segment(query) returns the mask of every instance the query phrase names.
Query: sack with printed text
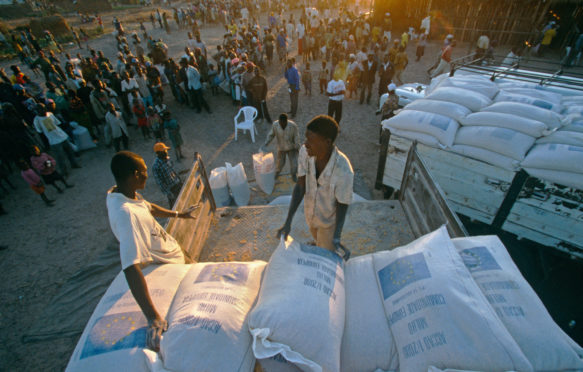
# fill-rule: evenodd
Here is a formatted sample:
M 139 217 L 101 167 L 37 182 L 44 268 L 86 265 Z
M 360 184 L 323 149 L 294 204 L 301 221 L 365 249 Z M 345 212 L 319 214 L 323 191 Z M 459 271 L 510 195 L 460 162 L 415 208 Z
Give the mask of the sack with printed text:
M 144 315 L 129 289 L 124 273 L 120 272 L 111 284 L 97 306 L 79 340 L 66 369 L 67 372 L 140 371 L 148 370 L 149 361 L 157 359 L 157 353 L 146 348 L 146 333 L 148 325 Z M 153 302 L 158 312 L 162 318 L 166 318 L 175 293 L 180 283 L 192 265 L 180 264 L 167 264 L 165 265 L 150 265 L 142 270 Z
M 454 87 L 439 87 L 425 97 L 429 99 L 452 102 L 463 105 L 472 111 L 476 112 L 481 110 L 492 103 L 492 100 L 486 96 L 472 90 Z
M 583 370 L 583 349 L 575 344 L 560 328 L 554 321 L 537 295 L 522 275 L 505 248 L 497 236 L 479 236 L 473 237 L 453 239 L 454 244 L 470 273 L 510 333 L 532 365 L 536 371 Z
M 564 118 L 558 113 L 531 105 L 518 102 L 497 102 L 485 108 L 481 111 L 492 112 L 498 112 L 510 114 L 527 118 L 540 121 L 546 124 L 549 129 L 555 129 L 568 124 L 568 120 Z
M 272 193 L 274 188 L 275 182 L 275 165 L 273 153 L 265 153 L 261 152 L 253 155 L 253 160 L 254 172 L 257 184 L 261 189 L 263 191 L 268 195 Z
M 550 110 L 557 113 L 561 113 L 563 110 L 563 106 L 560 104 L 556 104 L 552 102 L 539 98 L 532 97 L 527 95 L 517 93 L 513 93 L 505 91 L 501 91 L 495 98 L 494 102 L 517 102 L 526 104 L 538 107 L 543 109 Z
M 165 369 L 173 372 L 186 371 L 194 372 L 213 371 L 225 371 L 238 372 L 253 371 L 255 360 L 251 347 L 251 337 L 248 331 L 247 316 L 258 294 L 262 273 L 266 263 L 261 260 L 252 262 L 196 263 L 184 278 L 176 293 L 168 319 L 169 326 L 161 342 L 160 351 Z
M 450 239 L 446 227 L 441 228 L 416 240 L 409 244 L 390 251 L 376 252 L 373 257 L 375 272 L 383 302 L 386 316 L 398 350 L 400 370 L 410 372 L 427 371 L 429 366 L 482 371 L 531 371 L 532 367 L 514 340 L 508 332 L 472 278 Z
M 257 359 L 270 358 L 279 354 L 289 362 L 293 363 L 303 371 L 325 372 L 335 372 L 340 370 L 340 350 L 345 318 L 344 262 L 338 255 L 323 248 L 301 244 L 290 237 L 285 241 L 282 239 L 273 254 L 265 270 L 257 303 L 249 317 L 249 329 L 253 338 L 253 352 Z
M 410 103 L 404 107 L 404 110 L 413 110 L 426 112 L 438 114 L 451 118 L 459 122 L 461 120 L 472 112 L 466 107 L 456 103 L 445 101 L 440 101 L 428 99 L 419 99 Z
M 478 147 L 506 156 L 519 161 L 523 160 L 527 152 L 535 142 L 535 138 L 531 136 L 510 129 L 504 128 L 485 126 L 466 126 L 459 129 L 456 135 L 455 142 L 456 145 L 462 145 Z
M 398 114 L 389 119 L 382 121 L 383 128 L 395 129 L 421 133 L 433 136 L 444 146 L 448 147 L 453 144 L 459 125 L 455 120 L 443 115 L 432 113 L 413 110 L 403 110 Z

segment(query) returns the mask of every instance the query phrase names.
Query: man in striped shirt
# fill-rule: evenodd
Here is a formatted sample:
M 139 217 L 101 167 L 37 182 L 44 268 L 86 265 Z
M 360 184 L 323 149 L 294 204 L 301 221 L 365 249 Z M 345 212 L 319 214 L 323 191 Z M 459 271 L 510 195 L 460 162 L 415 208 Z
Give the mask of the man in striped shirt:
M 152 168 L 154 179 L 168 199 L 170 208 L 172 208 L 181 190 L 183 183 L 178 174 L 173 168 L 173 164 L 169 157 L 167 150 L 170 149 L 163 142 L 159 142 L 154 145 L 154 151 L 157 155 Z

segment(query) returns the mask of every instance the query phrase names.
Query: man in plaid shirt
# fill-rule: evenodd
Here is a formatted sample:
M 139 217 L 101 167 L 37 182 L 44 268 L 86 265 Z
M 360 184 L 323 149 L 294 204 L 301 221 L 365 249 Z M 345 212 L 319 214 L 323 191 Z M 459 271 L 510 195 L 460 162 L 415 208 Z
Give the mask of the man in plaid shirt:
M 178 174 L 173 168 L 173 164 L 169 157 L 167 152 L 170 148 L 166 146 L 163 142 L 159 142 L 154 145 L 154 151 L 157 157 L 154 162 L 152 169 L 155 180 L 161 190 L 167 197 L 169 202 L 170 208 L 172 208 L 181 190 L 183 183 Z

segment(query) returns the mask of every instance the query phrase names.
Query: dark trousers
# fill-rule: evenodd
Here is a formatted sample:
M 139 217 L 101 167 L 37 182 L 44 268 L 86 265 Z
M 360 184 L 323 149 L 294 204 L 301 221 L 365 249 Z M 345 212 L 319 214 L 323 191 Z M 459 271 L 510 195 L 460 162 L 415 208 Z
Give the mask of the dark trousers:
M 342 100 L 338 101 L 333 100 L 329 100 L 328 109 L 328 116 L 330 116 L 334 118 L 339 125 L 342 115 Z
M 193 100 L 194 108 L 199 112 L 201 111 L 201 107 L 203 108 L 209 113 L 211 112 L 210 108 L 203 95 L 202 89 L 194 89 L 196 90 L 191 90 L 191 95 Z
M 127 150 L 129 145 L 129 139 L 127 135 L 122 131 L 122 135 L 121 137 L 113 138 L 113 142 L 116 153 L 120 151 L 120 144 L 123 142 L 124 149 Z
M 291 106 L 290 111 L 292 117 L 296 116 L 298 106 L 298 102 L 299 90 L 295 89 L 295 87 L 291 87 L 290 98 L 291 102 Z
M 253 99 L 252 101 L 254 106 L 258 112 L 257 120 L 258 119 L 266 119 L 271 124 L 272 120 L 269 113 L 266 102 L 265 100 L 261 101 L 258 101 Z
M 372 85 L 373 87 L 374 82 L 366 83 L 363 82 L 361 89 L 360 99 L 360 103 L 361 105 L 364 101 L 365 93 L 365 89 L 368 93 L 366 98 L 367 104 L 370 103 L 371 94 L 372 90 Z

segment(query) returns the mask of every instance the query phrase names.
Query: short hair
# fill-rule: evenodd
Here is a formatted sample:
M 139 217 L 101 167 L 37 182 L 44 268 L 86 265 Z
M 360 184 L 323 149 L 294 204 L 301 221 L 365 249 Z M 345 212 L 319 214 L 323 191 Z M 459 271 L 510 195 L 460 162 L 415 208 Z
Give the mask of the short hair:
M 310 120 L 310 121 L 307 125 L 307 130 L 309 130 L 324 137 L 329 139 L 334 142 L 338 134 L 339 127 L 335 119 L 327 115 L 319 115 Z
M 288 117 L 286 113 L 282 113 L 281 115 L 280 113 L 279 119 L 279 123 L 287 123 L 288 119 Z
M 118 184 L 123 182 L 138 169 L 139 162 L 143 158 L 139 155 L 129 151 L 120 151 L 113 156 L 110 167 L 113 175 L 115 179 Z

